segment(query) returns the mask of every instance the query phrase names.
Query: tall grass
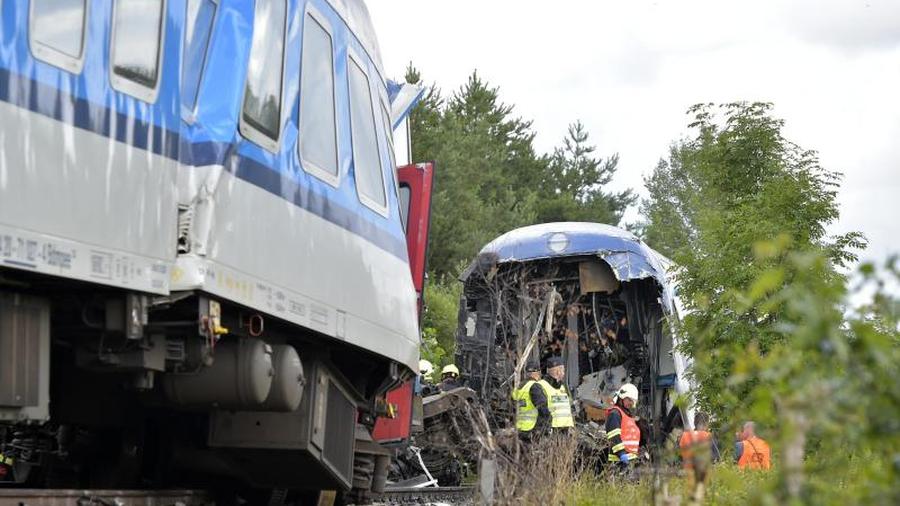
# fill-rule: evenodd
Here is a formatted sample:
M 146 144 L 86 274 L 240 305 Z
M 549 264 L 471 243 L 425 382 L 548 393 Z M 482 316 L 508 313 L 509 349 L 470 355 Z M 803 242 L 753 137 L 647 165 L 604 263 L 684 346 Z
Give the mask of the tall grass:
M 609 479 L 588 474 L 581 476 L 562 503 L 583 506 L 606 504 L 622 504 L 641 505 L 654 503 L 653 478 L 648 472 L 641 480 Z M 763 497 L 765 491 L 775 484 L 774 472 L 750 471 L 739 470 L 734 464 L 719 464 L 713 467 L 704 504 L 731 505 L 740 505 L 753 504 L 756 499 Z M 669 479 L 664 479 L 656 494 L 656 503 L 666 505 L 687 504 L 691 492 L 687 480 L 684 476 L 676 476 Z
M 795 503 L 832 506 L 896 504 L 897 495 L 878 487 L 873 487 L 872 473 L 880 469 L 884 473 L 891 463 L 877 461 L 877 457 L 870 454 L 862 458 L 830 455 L 814 455 L 806 459 L 805 466 L 809 474 L 809 493 Z M 733 463 L 720 463 L 713 466 L 703 504 L 728 506 L 735 505 L 771 505 L 778 504 L 775 493 L 779 485 L 779 469 L 775 467 L 769 471 L 740 470 Z M 590 474 L 583 474 L 573 483 L 569 492 L 558 504 L 582 506 L 609 504 L 624 504 L 635 505 L 654 504 L 653 479 L 648 472 L 643 479 L 630 481 L 610 479 Z M 655 505 L 688 505 L 691 492 L 686 476 L 681 475 L 663 478 L 661 486 L 657 488 Z M 895 484 L 896 491 L 900 493 L 900 484 Z
M 501 505 L 549 505 L 566 504 L 569 500 L 572 491 L 586 471 L 593 467 L 594 459 L 579 454 L 576 438 L 561 436 L 550 436 L 526 445 L 518 441 L 512 442 L 511 451 L 504 452 L 505 458 L 499 462 L 495 490 L 494 503 Z

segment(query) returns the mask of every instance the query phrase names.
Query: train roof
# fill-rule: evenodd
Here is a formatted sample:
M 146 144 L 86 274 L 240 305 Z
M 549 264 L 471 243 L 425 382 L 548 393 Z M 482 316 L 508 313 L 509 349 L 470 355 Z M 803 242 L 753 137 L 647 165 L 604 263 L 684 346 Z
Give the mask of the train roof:
M 605 224 L 581 222 L 557 222 L 522 227 L 503 234 L 484 246 L 475 260 L 462 275 L 463 282 L 475 271 L 482 271 L 486 263 L 492 265 L 513 262 L 521 262 L 562 257 L 583 256 L 598 256 L 609 264 L 620 282 L 648 278 L 654 278 L 662 288 L 667 286 L 666 272 L 671 262 L 647 245 L 632 233 L 620 228 Z
M 384 79 L 384 73 L 380 49 L 370 15 L 365 3 L 363 0 L 327 0 L 329 3 L 352 31 L 368 54 L 375 66 L 380 76 Z

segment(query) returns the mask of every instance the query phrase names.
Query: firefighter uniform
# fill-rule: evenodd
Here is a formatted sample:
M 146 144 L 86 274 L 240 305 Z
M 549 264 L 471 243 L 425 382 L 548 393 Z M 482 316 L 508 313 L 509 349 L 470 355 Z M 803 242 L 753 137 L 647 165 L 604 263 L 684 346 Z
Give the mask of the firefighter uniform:
M 610 442 L 611 446 L 608 458 L 609 462 L 618 462 L 623 461 L 621 456 L 623 451 L 627 456 L 627 461 L 637 461 L 640 441 L 640 430 L 634 418 L 619 406 L 614 406 L 607 411 L 607 438 Z

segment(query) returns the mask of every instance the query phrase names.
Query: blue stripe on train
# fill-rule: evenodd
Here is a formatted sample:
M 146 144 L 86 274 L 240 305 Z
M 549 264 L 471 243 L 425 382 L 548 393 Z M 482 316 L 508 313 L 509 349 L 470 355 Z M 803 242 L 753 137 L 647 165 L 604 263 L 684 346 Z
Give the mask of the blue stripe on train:
M 123 114 L 63 91 L 57 88 L 0 68 L 0 100 L 87 131 L 178 161 L 183 165 L 198 166 L 220 164 L 237 177 L 355 234 L 399 258 L 407 260 L 406 241 L 393 235 L 387 230 L 359 217 L 356 210 L 349 209 L 324 195 L 309 190 L 265 164 L 248 157 L 238 154 L 234 143 L 210 141 L 191 143 L 175 132 Z

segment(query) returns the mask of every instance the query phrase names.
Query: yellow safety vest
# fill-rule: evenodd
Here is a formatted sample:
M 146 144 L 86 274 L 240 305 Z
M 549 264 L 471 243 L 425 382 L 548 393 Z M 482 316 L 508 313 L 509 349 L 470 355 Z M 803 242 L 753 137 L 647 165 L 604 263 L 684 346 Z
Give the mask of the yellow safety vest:
M 537 382 L 534 380 L 529 380 L 520 389 L 513 391 L 513 400 L 515 400 L 517 409 L 516 414 L 516 428 L 521 432 L 528 432 L 534 429 L 536 425 L 538 416 L 538 412 L 530 397 L 530 388 Z
M 542 379 L 539 383 L 544 390 L 548 400 L 548 406 L 552 416 L 552 422 L 551 426 L 554 428 L 561 428 L 574 427 L 574 420 L 570 398 L 565 384 L 561 384 L 559 389 L 555 389 L 547 381 Z

